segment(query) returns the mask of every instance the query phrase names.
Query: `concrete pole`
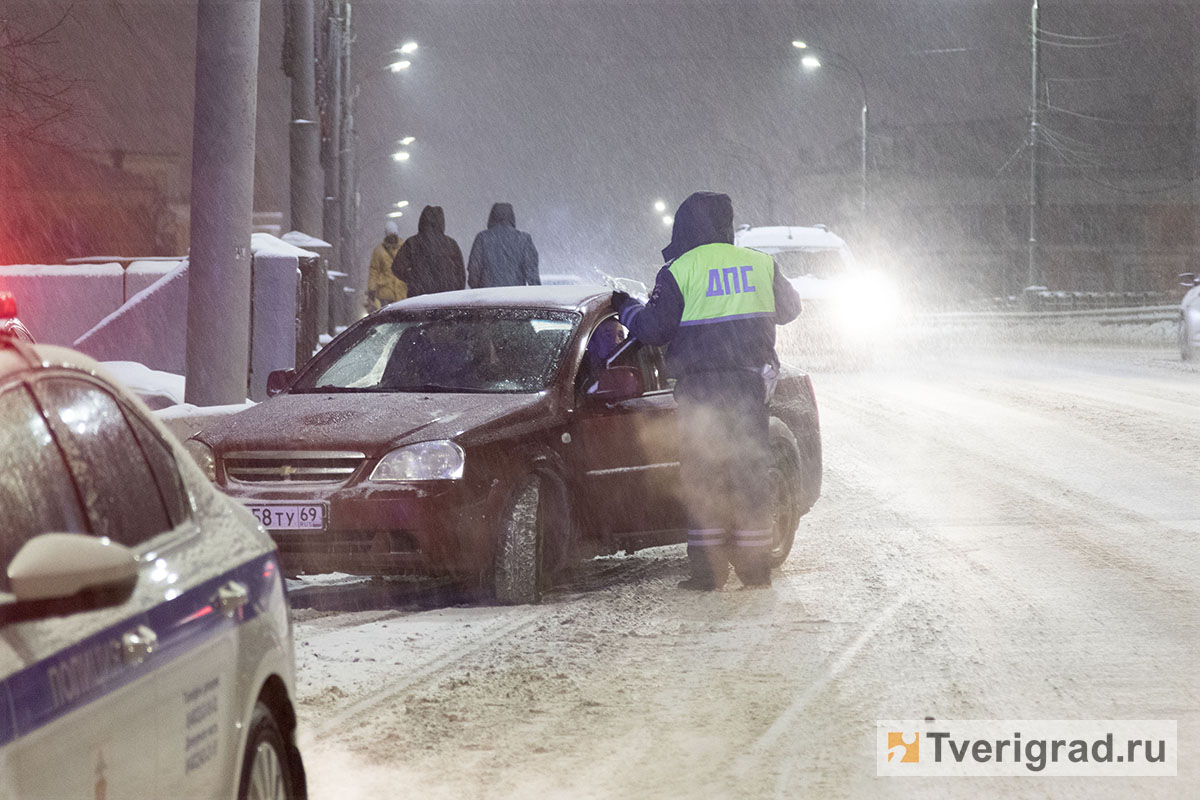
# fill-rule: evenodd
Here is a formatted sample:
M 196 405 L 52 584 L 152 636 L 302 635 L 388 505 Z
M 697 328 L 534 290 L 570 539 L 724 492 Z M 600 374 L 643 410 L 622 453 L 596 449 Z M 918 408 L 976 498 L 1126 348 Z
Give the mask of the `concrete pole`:
M 250 335 L 251 246 L 260 0 L 198 0 L 195 95 L 190 217 L 189 295 L 185 357 L 186 375 L 185 402 L 201 406 L 223 405 L 243 402 L 247 397 Z
M 1038 250 L 1038 214 L 1040 202 L 1041 181 L 1039 160 L 1040 152 L 1040 139 L 1038 111 L 1039 96 L 1039 15 L 1038 0 L 1033 0 L 1031 12 L 1031 70 L 1029 152 L 1029 176 L 1028 199 L 1029 210 L 1028 227 L 1028 265 L 1026 287 L 1040 285 L 1041 274 Z
M 354 291 L 343 298 L 343 318 L 340 324 L 347 325 L 358 317 L 357 310 L 362 305 L 366 282 L 364 277 L 361 290 L 359 286 L 359 277 L 362 270 L 358 262 L 353 232 L 354 214 L 354 196 L 357 189 L 354 179 L 354 126 L 353 111 L 356 91 L 351 75 L 353 35 L 351 2 L 345 2 L 343 8 L 341 84 L 343 103 L 339 176 L 340 180 L 338 196 L 341 203 L 339 240 L 341 245 L 341 270 L 347 274 L 346 286 Z
M 327 49 L 323 55 L 326 65 L 326 109 L 327 113 L 326 130 L 322 160 L 324 168 L 323 239 L 331 245 L 329 264 L 335 270 L 341 270 L 340 218 L 341 206 L 339 199 L 341 154 L 341 119 L 343 110 L 341 69 L 342 65 L 341 51 L 342 45 L 341 0 L 335 0 L 329 4 L 329 14 L 325 21 L 327 34 Z M 332 334 L 337 323 L 339 301 L 330 291 L 324 294 L 327 298 L 327 332 Z
M 321 186 L 319 159 L 320 133 L 316 101 L 314 31 L 314 0 L 289 0 L 291 42 L 289 50 L 291 61 L 289 73 L 291 78 L 292 119 L 290 125 L 290 192 L 291 228 L 314 236 L 322 229 Z

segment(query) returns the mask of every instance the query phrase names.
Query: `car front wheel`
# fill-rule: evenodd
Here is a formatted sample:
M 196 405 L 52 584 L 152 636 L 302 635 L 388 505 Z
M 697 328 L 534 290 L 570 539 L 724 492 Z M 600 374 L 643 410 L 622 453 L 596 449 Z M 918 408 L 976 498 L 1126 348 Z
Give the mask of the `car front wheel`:
M 304 796 L 303 789 L 295 785 L 294 773 L 289 764 L 287 746 L 279 726 L 267 704 L 259 702 L 254 709 L 249 730 L 238 794 L 239 800 L 301 800 Z

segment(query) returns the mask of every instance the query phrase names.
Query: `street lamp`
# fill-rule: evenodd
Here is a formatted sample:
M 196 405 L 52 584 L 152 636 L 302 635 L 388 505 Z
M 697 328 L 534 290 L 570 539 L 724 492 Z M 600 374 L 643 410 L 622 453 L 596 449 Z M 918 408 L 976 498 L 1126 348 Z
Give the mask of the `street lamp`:
M 867 208 L 868 185 L 867 168 L 868 128 L 868 100 L 865 80 L 859 68 L 848 58 L 840 53 L 822 48 L 818 51 L 823 55 L 836 59 L 830 66 L 851 70 L 858 80 L 861 93 L 860 169 L 861 173 L 860 200 L 860 212 L 865 219 Z M 801 59 L 801 65 L 808 70 L 819 69 L 822 65 L 819 56 L 812 53 L 806 53 Z M 808 49 L 808 45 L 802 40 L 793 40 L 793 46 L 803 51 Z

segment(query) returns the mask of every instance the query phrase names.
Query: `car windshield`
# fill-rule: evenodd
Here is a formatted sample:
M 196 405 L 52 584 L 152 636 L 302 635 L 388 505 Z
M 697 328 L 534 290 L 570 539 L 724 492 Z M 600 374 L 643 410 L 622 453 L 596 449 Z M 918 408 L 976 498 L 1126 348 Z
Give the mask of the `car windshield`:
M 389 316 L 347 332 L 347 339 L 330 346 L 298 380 L 290 392 L 368 392 L 529 393 L 546 388 L 560 362 L 565 345 L 579 321 L 578 315 L 566 312 L 491 309 L 446 311 L 418 316 Z
M 798 250 L 787 250 L 773 254 L 777 266 L 787 278 L 797 278 L 807 276 L 819 278 L 832 278 L 846 273 L 846 265 L 841 254 L 835 250 L 808 251 Z

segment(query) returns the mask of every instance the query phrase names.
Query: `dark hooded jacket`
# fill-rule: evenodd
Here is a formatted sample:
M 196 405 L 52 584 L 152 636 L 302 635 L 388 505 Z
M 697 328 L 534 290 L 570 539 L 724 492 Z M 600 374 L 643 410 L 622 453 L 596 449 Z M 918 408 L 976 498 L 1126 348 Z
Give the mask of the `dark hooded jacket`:
M 468 283 L 471 288 L 499 286 L 540 285 L 538 265 L 538 254 L 528 233 L 516 229 L 512 205 L 508 203 L 495 203 L 490 212 L 487 229 L 476 235 L 468 261 Z
M 704 372 L 740 372 L 757 373 L 768 363 L 779 366 L 775 351 L 775 326 L 785 324 L 800 314 L 800 299 L 794 288 L 778 269 L 773 269 L 771 281 L 775 304 L 774 315 L 714 320 L 701 324 L 681 325 L 686 300 L 670 267 L 676 259 L 695 248 L 715 244 L 733 245 L 733 209 L 729 195 L 697 191 L 681 204 L 674 217 L 671 241 L 662 253 L 667 262 L 659 271 L 651 297 L 645 305 L 630 299 L 619 310 L 621 321 L 637 339 L 656 345 L 668 345 L 666 357 L 669 372 L 677 378 Z M 731 267 L 739 267 L 751 260 L 739 260 L 739 254 L 752 255 L 744 249 L 730 247 Z
M 392 263 L 392 272 L 399 278 L 407 283 L 409 297 L 465 288 L 465 271 L 462 253 L 456 241 L 445 234 L 445 218 L 443 209 L 438 206 L 426 206 L 421 213 L 418 224 L 418 233 L 405 240 Z

